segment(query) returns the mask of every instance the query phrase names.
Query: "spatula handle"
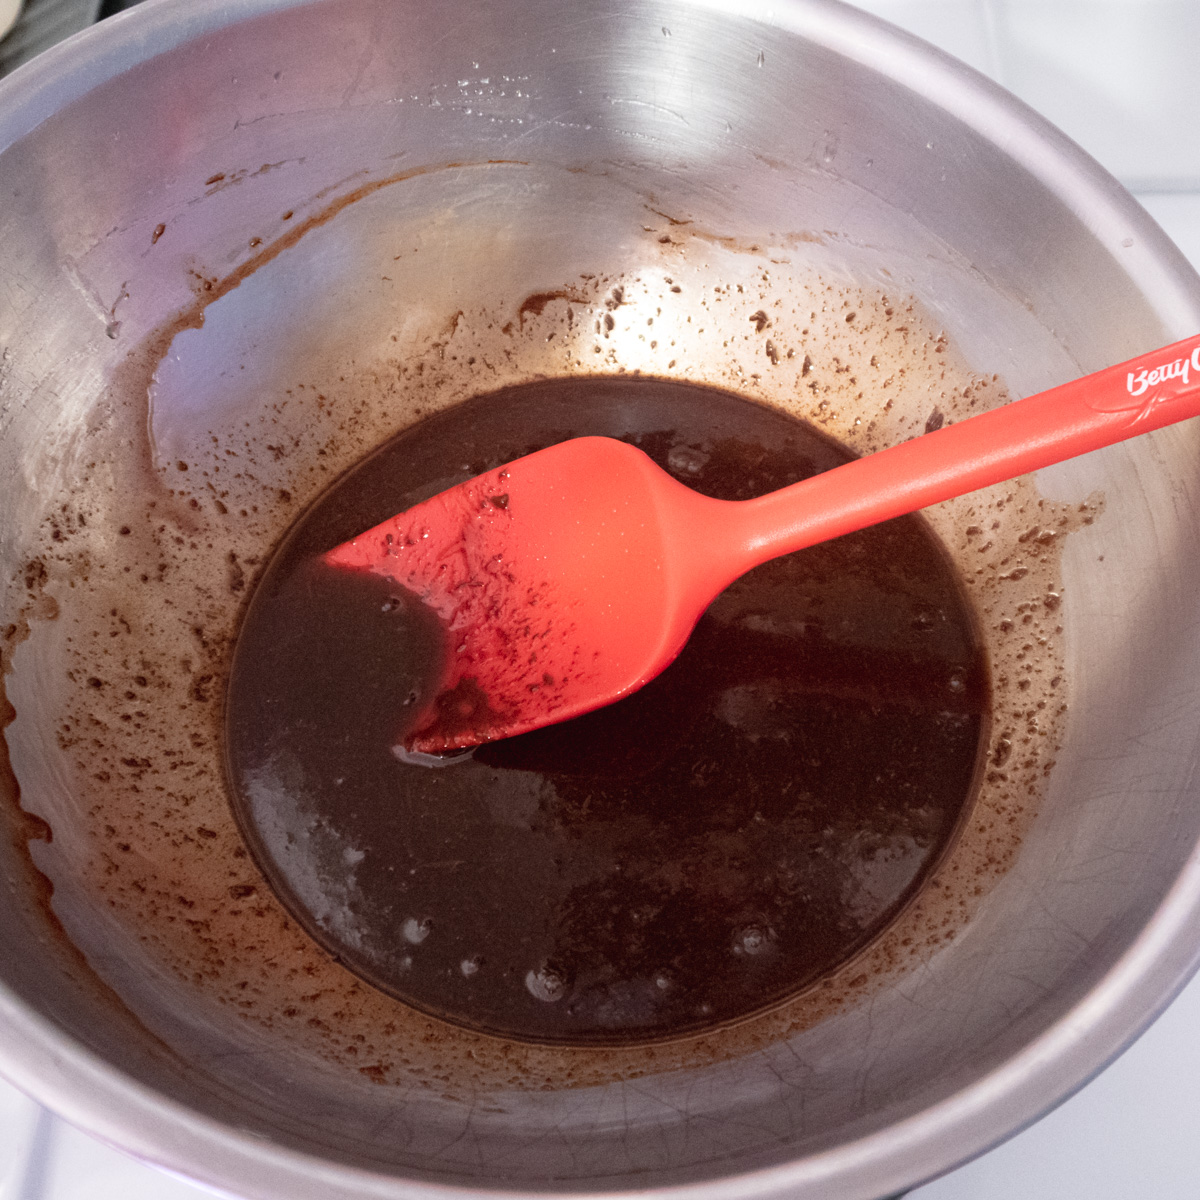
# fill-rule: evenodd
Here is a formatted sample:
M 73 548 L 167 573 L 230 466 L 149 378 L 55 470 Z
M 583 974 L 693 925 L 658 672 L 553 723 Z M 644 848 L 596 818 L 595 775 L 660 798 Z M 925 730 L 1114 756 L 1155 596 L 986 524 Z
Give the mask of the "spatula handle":
M 918 437 L 757 499 L 740 503 L 738 542 L 747 568 L 765 560 L 991 485 L 1200 414 L 1200 335 Z

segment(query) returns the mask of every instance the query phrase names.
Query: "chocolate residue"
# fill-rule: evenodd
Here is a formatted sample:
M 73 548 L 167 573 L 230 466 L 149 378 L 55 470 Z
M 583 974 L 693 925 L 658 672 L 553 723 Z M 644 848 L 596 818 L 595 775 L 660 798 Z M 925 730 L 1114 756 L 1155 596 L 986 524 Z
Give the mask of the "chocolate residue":
M 139 963 L 176 988 L 176 1007 L 199 1012 L 233 1044 L 278 1056 L 316 1057 L 354 1081 L 424 1083 L 433 1093 L 469 1096 L 488 1089 L 582 1086 L 725 1060 L 780 1041 L 916 969 L 965 927 L 982 898 L 1013 862 L 1053 764 L 1066 706 L 1059 612 L 1061 536 L 1091 515 L 1041 499 L 1028 479 L 941 506 L 927 514 L 957 563 L 977 611 L 993 667 L 994 719 L 989 768 L 957 844 L 934 880 L 885 934 L 816 990 L 730 1030 L 648 1048 L 565 1050 L 508 1043 L 437 1022 L 370 988 L 325 953 L 291 919 L 249 858 L 227 802 L 221 768 L 222 696 L 242 604 L 267 555 L 303 506 L 367 452 L 423 415 L 495 387 L 556 375 L 637 372 L 727 387 L 808 420 L 862 454 L 920 434 L 934 406 L 953 421 L 1006 400 L 999 379 L 970 371 L 933 321 L 901 293 L 829 282 L 800 264 L 777 270 L 769 254 L 803 249 L 802 235 L 761 252 L 686 227 L 669 245 L 646 233 L 642 267 L 557 281 L 579 311 L 572 324 L 558 304 L 527 311 L 523 328 L 501 333 L 525 289 L 499 303 L 454 303 L 431 328 L 395 321 L 395 341 L 368 361 L 284 362 L 253 405 L 167 461 L 158 461 L 151 429 L 172 415 L 169 394 L 148 405 L 149 385 L 178 332 L 203 329 L 204 310 L 360 199 L 426 168 L 363 184 L 301 222 L 226 276 L 198 278 L 195 302 L 133 351 L 115 377 L 58 495 L 48 496 L 38 555 L 48 573 L 41 592 L 62 610 L 57 625 L 34 624 L 12 667 L 53 683 L 59 770 L 72 780 L 74 836 L 36 845 L 46 875 L 72 879 L 126 936 L 119 955 L 83 945 L 116 991 L 154 1025 Z M 18 640 L 30 619 L 23 577 L 11 579 L 0 623 Z M 750 318 L 760 310 L 771 320 L 771 356 Z M 87 922 L 59 909 L 67 933 L 80 939 Z M 619 308 L 606 306 L 616 286 L 624 290 Z M 25 797 L 52 826 L 56 816 Z
M 494 159 L 478 162 L 451 162 L 418 167 L 367 182 L 339 196 L 272 240 L 220 280 L 199 280 L 196 303 L 178 314 L 163 330 L 170 331 L 171 338 L 183 330 L 201 328 L 205 308 L 227 294 L 284 252 L 297 244 L 311 231 L 326 224 L 346 208 L 383 189 L 414 178 L 439 172 L 502 165 L 526 165 L 517 160 Z M 283 219 L 289 219 L 293 214 L 289 211 Z M 224 181 L 224 174 L 213 178 Z
M 519 328 L 524 329 L 527 316 L 538 317 L 542 316 L 548 304 L 559 299 L 582 306 L 588 303 L 587 298 L 570 289 L 559 289 L 559 290 L 540 292 L 531 294 L 524 299 L 518 309 Z
M 177 1068 L 186 1069 L 178 1053 L 131 1010 L 123 998 L 99 975 L 68 933 L 53 906 L 54 883 L 34 862 L 31 843 L 38 842 L 49 845 L 53 840 L 53 830 L 46 820 L 22 806 L 20 785 L 12 766 L 5 732 L 15 719 L 16 713 L 6 694 L 5 679 L 8 646 L 0 657 L 0 824 L 4 829 L 14 862 L 9 882 L 14 891 L 24 896 L 45 933 L 41 952 L 49 959 L 61 959 L 74 985 L 87 992 L 91 1000 L 120 1023 L 134 1022 L 150 1053 L 170 1060 Z M 64 980 L 59 987 L 68 986 Z
M 31 873 L 38 879 L 36 890 L 46 906 L 53 891 L 50 881 L 32 865 L 27 844 L 32 841 L 52 842 L 53 832 L 48 822 L 39 816 L 20 807 L 21 790 L 12 766 L 4 731 L 16 717 L 16 712 L 9 701 L 5 690 L 3 674 L 0 674 L 0 794 L 7 812 L 13 818 L 12 841 L 20 856 L 28 860 Z
M 507 714 L 496 711 L 488 694 L 484 691 L 475 677 L 467 677 L 458 680 L 453 686 L 439 693 L 434 700 L 433 708 L 426 722 L 414 730 L 405 739 L 405 744 L 411 748 L 420 738 L 451 743 L 455 737 L 464 733 L 485 739 L 489 736 L 489 731 L 501 727 L 510 719 Z

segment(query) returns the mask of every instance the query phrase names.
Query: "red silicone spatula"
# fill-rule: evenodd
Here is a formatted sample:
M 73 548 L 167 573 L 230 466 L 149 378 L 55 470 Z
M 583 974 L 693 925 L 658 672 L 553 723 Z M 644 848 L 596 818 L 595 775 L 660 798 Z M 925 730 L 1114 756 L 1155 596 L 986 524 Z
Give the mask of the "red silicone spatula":
M 407 748 L 428 754 L 470 746 L 565 720 L 613 702 L 647 683 L 676 657 L 704 609 L 733 579 L 769 559 L 1200 414 L 1200 337 L 1196 337 L 903 443 L 754 500 L 734 502 L 706 498 L 674 480 L 635 447 L 604 437 L 572 439 L 478 476 L 374 527 L 326 554 L 327 563 L 383 574 L 421 598 L 439 614 L 449 632 L 449 659 L 436 697 L 406 739 Z

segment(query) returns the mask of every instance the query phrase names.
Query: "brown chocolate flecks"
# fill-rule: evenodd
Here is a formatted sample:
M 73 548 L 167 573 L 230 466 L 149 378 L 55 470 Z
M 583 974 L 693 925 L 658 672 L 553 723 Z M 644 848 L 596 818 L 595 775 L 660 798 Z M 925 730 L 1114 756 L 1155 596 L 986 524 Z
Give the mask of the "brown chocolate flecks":
M 220 738 L 225 680 L 241 608 L 265 557 L 299 510 L 339 474 L 412 421 L 478 393 L 537 377 L 637 371 L 729 388 L 803 417 L 861 454 L 918 435 L 934 404 L 951 420 L 1004 402 L 1000 381 L 971 371 L 917 305 L 902 294 L 829 282 L 801 263 L 786 270 L 769 260 L 804 250 L 802 235 L 760 251 L 682 224 L 667 245 L 646 233 L 643 268 L 560 280 L 572 300 L 529 308 L 510 336 L 499 333 L 528 290 L 494 304 L 456 302 L 430 329 L 396 320 L 396 340 L 369 361 L 282 364 L 243 426 L 213 429 L 210 447 L 188 451 L 186 474 L 156 460 L 147 418 L 147 388 L 177 332 L 204 330 L 203 310 L 354 202 L 405 177 L 367 184 L 305 217 L 226 276 L 198 278 L 195 303 L 129 353 L 103 401 L 109 421 L 94 431 L 61 496 L 47 497 L 43 544 L 26 555 L 48 571 L 37 597 L 27 593 L 24 576 L 7 581 L 0 617 L 6 648 L 49 631 L 29 605 L 52 601 L 61 612 L 52 658 L 65 690 L 57 718 L 65 726 L 61 762 L 79 798 L 78 858 L 61 836 L 37 849 L 48 875 L 66 871 L 187 997 L 227 1024 L 230 1037 L 320 1057 L 355 1080 L 424 1082 L 439 1094 L 502 1087 L 580 1086 L 728 1058 L 787 1037 L 918 965 L 959 928 L 1014 859 L 1056 753 L 1068 688 L 1061 646 L 1058 557 L 1062 541 L 1017 543 L 1033 524 L 1065 533 L 1097 515 L 1042 500 L 1027 479 L 942 506 L 929 515 L 965 579 L 991 659 L 995 689 L 991 760 L 970 817 L 937 879 L 878 940 L 818 988 L 731 1030 L 651 1048 L 566 1050 L 507 1043 L 447 1026 L 365 985 L 307 938 L 251 866 L 225 796 Z M 622 331 L 595 350 L 594 324 L 615 287 L 623 288 Z M 796 349 L 764 375 L 754 313 L 768 314 L 775 344 Z M 63 523 L 63 501 L 86 501 L 87 525 Z M 724 299 L 696 321 L 698 298 L 716 283 Z M 213 483 L 223 507 L 190 507 Z M 230 552 L 244 568 L 244 587 L 230 587 Z M 137 980 L 112 978 L 118 993 L 137 996 Z M 1002 766 L 993 765 L 1000 738 L 1013 746 Z M 289 453 L 277 462 L 268 449 L 286 436 Z M 449 347 L 442 326 L 462 310 Z M 209 674 L 207 702 L 191 689 Z M 257 888 L 235 899 L 230 887 Z M 198 839 L 199 824 L 219 836 Z
M 526 297 L 521 303 L 518 309 L 519 328 L 524 329 L 526 317 L 541 317 L 551 302 L 559 300 L 582 305 L 587 303 L 587 299 L 578 291 L 570 289 L 558 289 L 558 290 L 533 293 Z

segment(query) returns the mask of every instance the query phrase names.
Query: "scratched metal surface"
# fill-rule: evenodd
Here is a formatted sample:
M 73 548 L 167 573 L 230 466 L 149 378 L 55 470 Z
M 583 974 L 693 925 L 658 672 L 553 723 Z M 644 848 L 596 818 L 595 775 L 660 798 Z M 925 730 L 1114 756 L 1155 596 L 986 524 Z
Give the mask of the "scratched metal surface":
M 1115 5 L 1078 3 L 1041 6 L 999 3 L 907 3 L 882 0 L 868 7 L 934 41 L 990 73 L 1049 115 L 1143 195 L 1147 204 L 1186 250 L 1200 245 L 1195 142 L 1169 136 L 1197 112 L 1194 82 L 1182 73 L 1179 48 L 1188 40 L 1170 33 L 1174 18 L 1190 19 L 1191 8 L 1165 5 L 1123 6 L 1140 14 L 1137 26 L 1130 26 Z M 1165 1157 L 1173 1173 L 1157 1188 L 1142 1174 L 1163 1145 L 1175 1096 L 1191 1095 L 1173 1080 L 1152 1096 L 1147 1093 L 1172 1060 L 1191 1061 L 1173 1049 L 1185 1023 L 1171 1010 L 1160 1034 L 1157 1027 L 1115 1068 L 1048 1119 L 1001 1150 L 915 1193 L 938 1200 L 998 1198 L 1009 1187 L 1031 1197 L 1129 1195 L 1113 1189 L 1136 1173 L 1142 1192 L 1163 1197 L 1195 1195 L 1195 1161 L 1177 1155 Z M 5 1126 L 19 1132 L 0 1144 L 16 1147 L 1 1178 L 19 1200 L 77 1200 L 81 1196 L 136 1195 L 135 1186 L 159 1197 L 189 1194 L 188 1186 L 144 1170 L 88 1141 L 51 1118 L 42 1118 L 17 1096 L 8 1095 Z M 1134 67 L 1135 80 L 1124 93 L 1110 81 L 1121 74 L 1096 70 L 1096 50 L 1105 51 L 1112 66 Z M 1131 1102 L 1130 1088 L 1138 1103 L 1162 1114 L 1161 1126 L 1121 1119 L 1121 1110 Z M 1146 1138 L 1121 1157 L 1122 1131 Z M 1195 986 L 1181 998 L 1179 1012 L 1195 1012 Z M 1064 1124 L 1071 1113 L 1086 1109 L 1095 1123 Z M 126 1191 L 103 1191 L 107 1171 Z M 1091 90 L 1062 86 L 1062 81 L 1090 81 Z M 1074 1139 L 1065 1154 L 1059 1141 L 1066 1129 Z M 70 1162 L 92 1165 L 74 1172 Z

